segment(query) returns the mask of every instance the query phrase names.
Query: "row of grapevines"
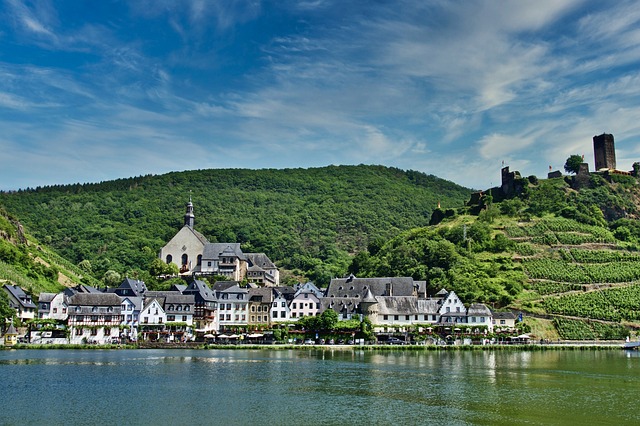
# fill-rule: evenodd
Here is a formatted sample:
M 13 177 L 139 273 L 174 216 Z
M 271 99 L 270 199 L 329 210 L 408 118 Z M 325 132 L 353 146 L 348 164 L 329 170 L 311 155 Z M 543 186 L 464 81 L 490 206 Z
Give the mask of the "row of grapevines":
M 611 340 L 620 340 L 624 339 L 629 335 L 629 331 L 624 326 L 617 324 L 605 324 L 598 322 L 589 322 L 578 320 L 559 318 L 555 318 L 553 322 L 562 339 L 571 340 L 592 340 L 596 339 Z
M 537 279 L 545 279 L 553 281 L 588 284 L 591 283 L 616 283 L 629 282 L 640 280 L 640 262 L 617 262 L 598 264 L 580 264 L 569 262 L 565 260 L 558 260 L 547 258 L 539 259 L 528 259 L 523 262 L 524 268 L 530 278 Z
M 541 295 L 547 295 L 552 294 L 565 293 L 571 291 L 577 291 L 585 289 L 582 285 L 569 283 L 549 281 L 534 281 L 530 283 L 530 288 L 534 291 Z
M 532 244 L 528 243 L 517 243 L 514 248 L 515 252 L 521 256 L 532 256 L 539 252 L 538 251 Z
M 614 321 L 629 320 L 640 320 L 640 284 L 627 287 L 577 294 L 565 295 L 556 298 L 552 297 L 545 299 L 542 304 L 546 311 L 552 313 L 579 317 Z
M 640 262 L 640 253 L 615 250 L 588 250 L 572 248 L 569 252 L 571 258 L 575 259 L 576 262 L 581 263 L 598 263 L 621 262 Z

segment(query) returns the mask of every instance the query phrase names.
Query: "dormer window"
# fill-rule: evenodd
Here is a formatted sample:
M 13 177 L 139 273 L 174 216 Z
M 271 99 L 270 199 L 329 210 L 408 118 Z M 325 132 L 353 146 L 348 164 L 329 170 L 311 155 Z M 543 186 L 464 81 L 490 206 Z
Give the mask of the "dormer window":
M 93 306 L 91 310 L 91 312 L 97 312 L 98 310 L 99 309 L 95 306 Z

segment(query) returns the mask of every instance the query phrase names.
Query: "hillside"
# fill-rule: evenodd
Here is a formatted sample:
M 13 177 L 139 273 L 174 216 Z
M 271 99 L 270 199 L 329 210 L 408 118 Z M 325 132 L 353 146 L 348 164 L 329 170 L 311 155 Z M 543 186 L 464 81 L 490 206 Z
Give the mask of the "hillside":
M 472 191 L 449 182 L 423 173 L 379 166 L 334 166 L 312 169 L 263 170 L 205 170 L 171 173 L 159 176 L 146 176 L 99 183 L 43 187 L 0 194 L 0 205 L 17 217 L 36 238 L 76 265 L 80 264 L 96 278 L 102 279 L 107 271 L 153 281 L 147 270 L 159 250 L 182 225 L 185 204 L 192 198 L 195 208 L 196 228 L 212 242 L 240 242 L 245 252 L 264 252 L 284 270 L 283 276 L 298 279 L 309 278 L 321 284 L 346 272 L 352 254 L 364 250 L 372 242 L 388 239 L 407 229 L 426 225 L 439 202 L 444 208 L 462 206 Z
M 500 197 L 496 189 L 490 191 L 476 204 L 459 209 L 435 213 L 441 220 L 436 225 L 406 232 L 388 242 L 374 252 L 364 252 L 356 256 L 350 270 L 360 276 L 410 275 L 417 279 L 427 280 L 432 293 L 443 287 L 454 289 L 466 302 L 483 301 L 498 309 L 508 309 L 528 313 L 530 324 L 539 337 L 572 339 L 581 338 L 625 338 L 629 328 L 640 328 L 640 226 L 636 219 L 640 189 L 634 178 L 617 176 L 610 182 L 594 174 L 591 187 L 575 191 L 564 178 L 527 182 L 523 192 L 514 197 Z
M 43 245 L 39 244 L 34 238 L 25 232 L 20 222 L 14 217 L 7 214 L 4 210 L 0 209 L 0 285 L 6 282 L 18 285 L 34 295 L 43 292 L 59 292 L 66 286 L 76 285 L 82 282 L 94 285 L 100 285 L 98 281 L 89 276 L 79 268 L 61 257 Z

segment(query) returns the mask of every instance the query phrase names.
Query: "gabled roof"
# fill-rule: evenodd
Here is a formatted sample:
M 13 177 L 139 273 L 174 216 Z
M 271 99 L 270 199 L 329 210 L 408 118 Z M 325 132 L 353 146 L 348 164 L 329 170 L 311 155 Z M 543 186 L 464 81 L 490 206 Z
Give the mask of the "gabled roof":
M 257 267 L 263 269 L 275 269 L 276 267 L 274 263 L 269 259 L 265 253 L 246 253 L 245 255 L 249 263 L 249 267 Z
M 418 311 L 417 297 L 411 296 L 393 296 L 389 297 L 379 296 L 375 298 L 378 302 L 378 310 L 379 314 L 406 315 L 412 315 L 422 313 Z
M 479 303 L 472 303 L 467 310 L 467 315 L 470 316 L 485 316 L 489 317 L 492 315 L 490 310 L 485 304 Z
M 240 243 L 207 243 L 204 247 L 202 257 L 203 260 L 207 260 L 211 259 L 214 260 L 218 260 L 222 255 L 231 256 L 235 256 L 242 260 L 246 260 L 246 258 L 240 247 Z
M 125 278 L 123 282 L 120 285 L 115 291 L 115 293 L 121 296 L 139 296 L 143 294 L 147 289 L 147 288 L 144 282 L 140 280 L 136 280 L 128 278 Z
M 117 295 L 113 293 L 78 293 L 69 298 L 69 305 L 80 306 L 116 306 L 120 307 L 122 299 Z
M 370 290 L 373 296 L 411 296 L 415 295 L 415 288 L 413 278 L 409 277 L 362 278 L 357 278 L 352 275 L 347 278 L 336 278 L 332 279 L 325 293 L 325 297 L 347 297 L 360 299 L 365 294 L 367 290 Z
M 134 306 L 134 310 L 140 311 L 138 310 L 142 309 L 143 303 L 143 297 L 139 296 L 125 296 L 123 297 L 122 298 L 122 303 L 124 303 L 127 299 Z
M 514 314 L 511 312 L 493 312 L 493 318 L 496 319 L 515 320 L 516 318 L 515 314 Z
M 38 302 L 41 303 L 49 303 L 53 301 L 57 294 L 53 293 L 45 293 L 43 292 L 39 294 L 38 298 Z
M 205 281 L 199 280 L 192 280 L 186 288 L 186 289 L 182 291 L 182 294 L 189 295 L 193 295 L 199 299 L 206 302 L 211 302 L 216 301 L 215 291 L 212 290 Z
M 248 291 L 248 296 L 250 301 L 252 302 L 271 303 L 274 298 L 274 292 L 272 288 L 268 287 L 260 287 L 258 288 L 250 288 Z
M 16 329 L 13 324 L 13 322 L 11 322 L 5 334 L 6 335 L 17 335 L 18 333 Z
M 237 281 L 219 281 L 215 282 L 212 288 L 213 291 L 218 292 L 222 291 L 239 284 Z
M 25 293 L 21 287 L 8 284 L 5 284 L 4 287 L 8 293 L 10 293 L 13 298 L 15 298 L 20 305 L 25 308 L 35 309 L 36 306 L 31 299 L 31 297 Z

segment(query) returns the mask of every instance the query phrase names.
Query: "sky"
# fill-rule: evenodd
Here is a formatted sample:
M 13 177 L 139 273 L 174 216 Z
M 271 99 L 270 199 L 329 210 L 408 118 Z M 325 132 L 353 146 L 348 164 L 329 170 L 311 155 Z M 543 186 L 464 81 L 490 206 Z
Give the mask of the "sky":
M 479 190 L 499 184 L 502 164 L 527 176 L 545 177 L 550 167 L 559 171 L 570 154 L 581 154 L 594 170 L 592 136 L 607 133 L 614 134 L 618 169 L 630 170 L 633 162 L 640 161 L 640 5 L 635 1 L 528 0 L 496 1 L 392 0 L 388 1 L 310 0 L 235 0 L 45 1 L 0 0 L 0 190 L 63 184 L 94 182 L 175 171 L 217 168 L 307 168 L 331 165 L 376 164 L 421 171 Z

